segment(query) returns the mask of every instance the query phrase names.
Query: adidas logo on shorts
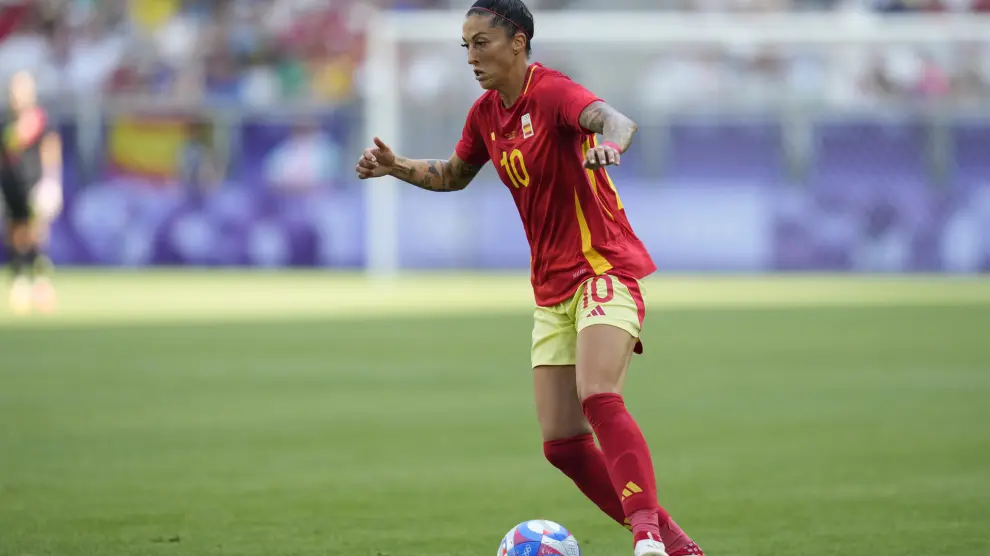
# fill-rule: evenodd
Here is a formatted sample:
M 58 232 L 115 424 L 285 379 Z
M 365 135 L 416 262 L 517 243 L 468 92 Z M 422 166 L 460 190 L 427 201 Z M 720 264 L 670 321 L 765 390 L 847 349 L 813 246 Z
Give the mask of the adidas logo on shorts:
M 605 311 L 602 306 L 597 306 L 591 311 L 587 314 L 587 318 L 595 317 L 596 316 L 604 316 L 606 315 Z

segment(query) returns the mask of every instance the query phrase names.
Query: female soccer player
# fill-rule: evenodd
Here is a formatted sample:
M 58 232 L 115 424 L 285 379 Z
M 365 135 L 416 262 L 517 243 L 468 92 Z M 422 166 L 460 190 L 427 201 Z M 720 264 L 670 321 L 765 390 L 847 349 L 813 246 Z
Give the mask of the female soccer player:
M 565 75 L 529 60 L 534 27 L 533 17 L 521 0 L 476 0 L 463 25 L 463 44 L 478 83 L 486 90 L 469 111 L 461 138 L 449 160 L 412 160 L 396 155 L 377 137 L 374 147 L 365 150 L 355 169 L 360 180 L 390 175 L 427 190 L 444 192 L 464 189 L 489 159 L 497 164 L 497 171 L 516 203 L 532 250 L 531 277 L 536 303 L 532 350 L 536 407 L 547 459 L 608 515 L 634 532 L 634 556 L 679 556 L 703 554 L 659 505 L 650 451 L 640 429 L 626 408 L 620 391 L 632 354 L 642 352 L 639 336 L 645 312 L 641 280 L 656 270 L 654 262 L 631 228 L 618 195 L 604 167 L 619 164 L 636 131 L 636 124 Z M 600 145 L 595 134 L 604 135 Z

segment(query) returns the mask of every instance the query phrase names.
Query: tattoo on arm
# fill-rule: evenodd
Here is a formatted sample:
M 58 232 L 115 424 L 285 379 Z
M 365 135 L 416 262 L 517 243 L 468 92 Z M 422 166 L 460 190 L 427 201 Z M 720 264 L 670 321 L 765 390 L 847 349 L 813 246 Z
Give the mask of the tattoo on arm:
M 467 187 L 467 186 L 481 170 L 482 165 L 469 164 L 454 156 L 451 161 L 446 163 L 451 177 L 452 181 L 459 185 L 460 190 Z
M 602 134 L 605 141 L 613 142 L 621 147 L 622 153 L 628 149 L 637 130 L 637 125 L 630 119 L 606 103 L 599 101 L 591 104 L 583 110 L 579 118 L 579 124 L 584 128 L 593 132 Z
M 580 115 L 579 119 L 579 123 L 583 128 L 596 133 L 603 133 L 606 120 L 607 112 L 610 107 L 603 102 L 598 101 L 591 104 L 584 109 Z
M 425 190 L 440 192 L 458 191 L 464 189 L 477 174 L 482 167 L 465 163 L 454 157 L 451 161 L 434 159 L 424 160 L 412 160 L 402 157 L 397 157 L 392 172 L 393 176 Z

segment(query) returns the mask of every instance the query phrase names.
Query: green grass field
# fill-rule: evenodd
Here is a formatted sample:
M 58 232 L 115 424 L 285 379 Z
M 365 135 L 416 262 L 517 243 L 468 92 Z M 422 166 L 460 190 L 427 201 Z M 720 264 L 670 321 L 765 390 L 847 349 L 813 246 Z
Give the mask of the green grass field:
M 574 530 L 587 556 L 631 555 L 629 534 L 606 519 L 543 459 L 532 403 L 528 352 L 531 328 L 530 294 L 525 276 L 416 276 L 393 283 L 368 283 L 357 277 L 310 273 L 61 273 L 61 312 L 53 316 L 16 319 L 0 310 L 0 556 L 280 555 L 453 556 L 493 554 L 504 531 L 523 519 L 545 516 Z M 711 556 L 984 556 L 990 553 L 990 281 L 932 278 L 718 278 L 670 277 L 650 281 L 645 354 L 634 361 L 625 396 L 653 448 L 662 501 Z

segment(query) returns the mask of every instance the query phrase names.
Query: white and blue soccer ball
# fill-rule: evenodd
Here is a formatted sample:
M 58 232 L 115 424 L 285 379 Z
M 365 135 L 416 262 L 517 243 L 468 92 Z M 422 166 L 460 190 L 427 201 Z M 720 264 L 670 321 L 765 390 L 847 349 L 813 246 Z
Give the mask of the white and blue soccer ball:
M 559 524 L 548 520 L 528 520 L 517 525 L 508 531 L 502 540 L 496 556 L 580 556 L 579 544 L 573 535 L 565 528 Z

